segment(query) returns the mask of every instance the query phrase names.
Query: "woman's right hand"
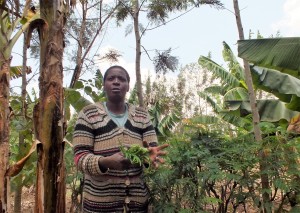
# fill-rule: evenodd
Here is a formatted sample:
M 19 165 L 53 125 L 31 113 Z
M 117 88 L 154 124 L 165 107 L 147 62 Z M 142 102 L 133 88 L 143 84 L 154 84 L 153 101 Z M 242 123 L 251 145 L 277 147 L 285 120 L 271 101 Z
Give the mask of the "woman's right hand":
M 125 158 L 122 152 L 118 152 L 110 156 L 100 158 L 98 162 L 100 169 L 105 172 L 106 171 L 109 169 L 118 170 L 124 170 L 128 169 L 131 164 L 129 159 Z

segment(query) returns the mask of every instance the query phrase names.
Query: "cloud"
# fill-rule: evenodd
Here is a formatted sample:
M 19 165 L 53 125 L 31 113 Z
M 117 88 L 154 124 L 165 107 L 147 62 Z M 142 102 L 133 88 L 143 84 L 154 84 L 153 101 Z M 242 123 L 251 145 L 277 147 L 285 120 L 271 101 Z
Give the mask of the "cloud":
M 300 32 L 300 26 L 299 28 L 300 18 L 300 1 L 298 0 L 286 0 L 283 7 L 284 15 L 282 19 L 278 22 L 272 26 L 274 30 L 280 30 L 282 36 L 299 36 Z

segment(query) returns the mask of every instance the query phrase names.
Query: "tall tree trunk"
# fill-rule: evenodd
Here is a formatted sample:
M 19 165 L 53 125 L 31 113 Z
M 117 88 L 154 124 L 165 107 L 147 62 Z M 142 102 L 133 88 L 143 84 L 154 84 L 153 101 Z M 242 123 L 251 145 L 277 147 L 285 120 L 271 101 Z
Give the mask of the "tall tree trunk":
M 245 72 L 246 84 L 247 84 L 250 101 L 251 109 L 252 110 L 253 122 L 254 133 L 256 141 L 262 141 L 262 137 L 259 125 L 260 119 L 260 117 L 258 111 L 257 104 L 253 87 L 253 83 L 249 64 L 244 58 L 243 60 Z M 261 178 L 262 190 L 264 191 L 262 196 L 264 204 L 268 205 L 270 201 L 270 196 L 268 192 L 270 189 L 268 176 L 265 172 L 267 168 L 267 164 L 265 158 L 266 158 L 266 154 L 263 149 L 259 154 L 261 160 L 260 163 Z M 238 2 L 238 0 L 233 0 L 233 2 L 235 13 L 236 21 L 238 29 L 239 37 L 240 40 L 244 40 L 244 34 L 241 20 L 239 7 Z M 267 209 L 266 207 L 265 210 Z
M 5 175 L 9 165 L 9 122 L 10 124 L 9 117 L 10 112 L 9 105 L 9 96 L 10 78 L 10 74 L 9 72 L 11 59 L 6 59 L 0 52 L 0 166 L 0 211 L 4 213 L 8 211 L 10 203 L 8 202 L 9 196 L 8 198 L 9 192 L 9 177 Z
M 143 95 L 142 86 L 141 73 L 140 69 L 141 63 L 141 38 L 139 28 L 139 9 L 140 11 L 139 4 L 139 0 L 135 0 L 134 3 L 134 12 L 133 16 L 134 24 L 134 28 L 136 44 L 136 57 L 135 61 L 136 67 L 135 66 L 136 72 L 136 80 L 137 92 L 139 104 L 140 107 L 144 107 Z
M 63 30 L 65 22 L 64 0 L 40 0 L 41 12 L 41 17 L 45 20 L 47 24 L 40 28 L 40 43 L 41 47 L 40 54 L 40 76 L 39 80 L 40 98 L 38 105 L 35 109 L 36 138 L 42 143 L 37 146 L 38 155 L 37 170 L 36 200 L 35 213 L 61 213 L 65 212 L 65 177 L 64 152 L 64 142 L 63 144 L 64 130 L 63 103 L 63 70 L 62 63 L 64 43 L 63 45 L 64 34 Z
M 70 88 L 73 88 L 75 84 L 78 80 L 80 76 L 82 68 L 82 59 L 83 45 L 83 41 L 84 33 L 86 28 L 86 24 L 87 6 L 86 7 L 87 2 L 83 1 L 81 1 L 82 15 L 82 20 L 79 33 L 78 36 L 78 43 L 76 59 L 76 64 L 72 78 L 70 84 Z
M 22 103 L 21 114 L 24 120 L 25 118 L 26 120 L 26 97 L 27 93 L 26 89 L 27 85 L 27 75 L 26 77 L 27 71 L 27 46 L 25 41 L 27 40 L 26 37 L 26 33 L 24 33 L 23 52 L 22 74 L 22 86 L 21 97 Z M 22 176 L 18 175 L 15 180 L 16 180 L 16 188 L 14 198 L 14 213 L 21 213 L 22 190 L 23 186 L 22 181 Z M 18 155 L 17 159 L 20 160 L 26 152 L 26 150 L 24 146 L 25 138 L 22 132 L 20 132 L 19 135 L 19 146 Z
M 98 2 L 97 4 L 93 4 L 93 6 L 91 6 L 87 3 L 92 3 L 88 1 L 80 1 L 81 6 L 82 10 L 81 12 L 82 14 L 82 19 L 79 32 L 77 32 L 76 36 L 75 36 L 78 47 L 77 46 L 76 63 L 75 68 L 72 76 L 69 88 L 73 88 L 75 84 L 78 80 L 80 76 L 83 69 L 83 64 L 84 62 L 87 58 L 96 40 L 99 36 L 106 22 L 108 22 L 113 15 L 114 15 L 114 12 L 117 8 L 118 4 L 116 1 L 116 4 L 111 3 L 109 4 L 110 8 L 107 8 L 107 5 L 104 4 L 103 1 Z M 87 42 L 85 39 L 86 30 L 88 26 L 87 27 L 88 14 L 92 13 L 89 10 L 97 6 L 97 10 L 99 10 L 99 25 L 92 36 L 91 37 L 88 42 L 89 42 L 87 46 L 82 45 Z

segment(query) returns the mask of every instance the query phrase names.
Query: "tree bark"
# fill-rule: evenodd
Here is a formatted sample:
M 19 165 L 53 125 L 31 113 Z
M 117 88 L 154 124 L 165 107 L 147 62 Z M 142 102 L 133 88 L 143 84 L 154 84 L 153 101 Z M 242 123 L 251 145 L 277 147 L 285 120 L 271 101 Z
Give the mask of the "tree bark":
M 24 33 L 23 52 L 22 74 L 22 87 L 21 97 L 22 103 L 21 114 L 24 120 L 25 118 L 26 120 L 26 97 L 27 93 L 26 89 L 27 85 L 27 80 L 26 76 L 27 72 L 27 46 L 25 41 L 27 40 L 26 37 L 26 33 Z M 16 188 L 14 198 L 14 213 L 21 213 L 22 191 L 23 186 L 22 181 L 22 176 L 20 175 L 15 179 L 16 181 Z M 22 132 L 20 132 L 19 135 L 19 147 L 17 160 L 20 160 L 26 152 L 24 145 L 25 138 Z
M 259 113 L 258 112 L 256 99 L 253 87 L 253 83 L 249 64 L 244 58 L 243 60 L 245 72 L 246 84 L 247 84 L 250 102 L 252 113 L 253 118 L 253 122 L 254 134 L 256 141 L 261 142 L 262 142 L 262 136 L 259 125 L 260 119 Z M 262 196 L 264 204 L 268 204 L 270 201 L 270 196 L 268 192 L 270 189 L 268 176 L 265 172 L 267 168 L 267 162 L 265 162 L 266 154 L 262 149 L 259 154 L 260 159 L 260 166 L 261 178 L 262 190 L 264 191 Z M 239 7 L 238 2 L 238 0 L 233 0 L 233 2 L 235 13 L 236 21 L 238 29 L 239 37 L 240 40 L 244 40 L 244 34 L 241 19 Z
M 41 17 L 45 20 L 47 24 L 40 28 L 40 45 L 41 49 L 40 54 L 40 76 L 39 80 L 40 98 L 39 102 L 35 109 L 36 138 L 42 143 L 37 146 L 38 157 L 37 168 L 36 199 L 35 213 L 61 213 L 65 212 L 65 177 L 64 152 L 64 142 L 63 144 L 64 130 L 63 95 L 63 70 L 62 63 L 64 43 L 63 44 L 64 34 L 63 30 L 65 22 L 64 0 L 40 0 L 41 12 Z
M 72 88 L 74 87 L 76 82 L 78 81 L 82 71 L 83 71 L 83 64 L 92 48 L 96 40 L 100 34 L 106 22 L 108 22 L 113 15 L 118 5 L 118 4 L 112 5 L 114 4 L 110 3 L 111 8 L 109 9 L 104 6 L 102 1 L 98 4 L 94 4 L 91 8 L 88 4 L 88 1 L 81 1 L 82 15 L 82 21 L 80 27 L 80 29 L 78 35 L 74 36 L 76 39 L 78 47 L 77 46 L 76 63 L 69 87 Z M 95 30 L 95 32 L 90 40 L 89 44 L 84 47 L 83 45 L 84 43 L 84 38 L 85 32 L 87 28 L 87 24 L 88 14 L 92 12 L 88 10 L 94 7 L 99 7 L 99 26 L 97 30 Z M 102 15 L 104 14 L 103 11 L 107 15 Z
M 135 62 L 136 66 L 135 68 L 136 70 L 136 80 L 137 92 L 139 104 L 140 107 L 144 107 L 143 95 L 142 84 L 140 66 L 141 68 L 141 38 L 139 28 L 139 0 L 135 0 L 134 3 L 134 15 L 133 13 L 134 27 L 135 36 L 136 46 L 136 58 Z
M 83 42 L 84 32 L 86 28 L 86 22 L 87 8 L 86 6 L 87 2 L 83 1 L 81 2 L 82 12 L 82 20 L 79 33 L 78 36 L 78 43 L 76 59 L 76 64 L 73 75 L 71 80 L 70 87 L 71 88 L 73 88 L 75 84 L 78 80 L 80 76 L 82 68 L 82 58 L 83 46 Z
M 10 203 L 8 202 L 9 196 L 8 198 L 9 192 L 9 177 L 5 175 L 9 165 L 9 133 L 10 135 L 9 126 L 10 121 L 9 118 L 10 113 L 9 104 L 9 98 L 10 78 L 10 74 L 9 72 L 11 59 L 6 59 L 0 52 L 0 166 L 0 211 L 4 213 L 8 211 Z

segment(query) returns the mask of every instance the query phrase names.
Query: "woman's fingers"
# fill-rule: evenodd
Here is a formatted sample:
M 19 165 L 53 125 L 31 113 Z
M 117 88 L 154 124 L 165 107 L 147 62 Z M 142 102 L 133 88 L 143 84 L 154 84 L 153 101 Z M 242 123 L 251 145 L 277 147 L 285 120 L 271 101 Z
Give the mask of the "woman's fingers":
M 165 163 L 165 160 L 163 158 L 157 157 L 155 159 L 156 162 L 162 163 L 161 164 Z
M 162 145 L 161 145 L 157 147 L 159 151 L 160 150 L 164 149 L 169 146 L 169 144 L 164 144 Z

